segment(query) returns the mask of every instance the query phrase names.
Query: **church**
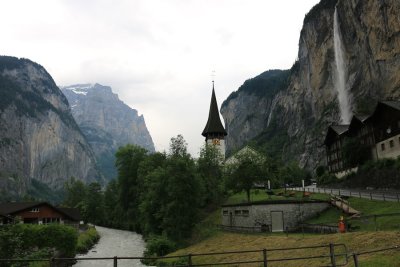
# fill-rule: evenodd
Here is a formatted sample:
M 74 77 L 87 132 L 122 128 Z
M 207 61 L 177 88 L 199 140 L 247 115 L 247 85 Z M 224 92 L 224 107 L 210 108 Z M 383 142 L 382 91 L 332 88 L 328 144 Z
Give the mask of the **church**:
M 222 124 L 216 99 L 214 85 L 214 80 L 213 82 L 212 93 L 210 106 L 208 119 L 205 127 L 202 133 L 202 137 L 203 135 L 207 144 L 216 146 L 224 160 L 225 158 L 225 136 L 227 136 L 227 132 Z

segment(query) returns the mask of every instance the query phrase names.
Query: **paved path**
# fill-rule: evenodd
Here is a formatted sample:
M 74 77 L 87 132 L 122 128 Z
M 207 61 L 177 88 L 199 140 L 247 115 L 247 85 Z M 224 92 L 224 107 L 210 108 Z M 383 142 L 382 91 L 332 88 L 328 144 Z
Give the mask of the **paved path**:
M 304 191 L 310 192 L 331 194 L 343 196 L 349 196 L 362 198 L 374 200 L 389 201 L 396 202 L 400 202 L 400 192 L 390 192 L 371 190 L 355 190 L 345 189 L 323 188 L 318 188 L 314 186 L 307 186 Z M 299 187 L 294 188 L 287 188 L 287 190 L 303 191 L 303 188 Z
M 85 255 L 79 255 L 76 257 L 112 257 L 116 256 L 133 257 L 141 257 L 145 248 L 145 243 L 143 240 L 141 235 L 133 232 L 95 226 L 101 237 L 98 244 L 94 247 Z M 73 267 L 100 266 L 113 266 L 113 260 L 81 260 Z M 139 260 L 118 260 L 118 267 L 131 266 L 146 266 L 141 264 Z

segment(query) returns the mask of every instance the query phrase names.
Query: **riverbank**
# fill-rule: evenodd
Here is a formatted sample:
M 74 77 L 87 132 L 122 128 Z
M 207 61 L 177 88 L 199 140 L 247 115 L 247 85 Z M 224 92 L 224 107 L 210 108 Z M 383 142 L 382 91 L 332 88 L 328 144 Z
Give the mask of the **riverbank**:
M 100 237 L 100 235 L 96 229 L 95 226 L 89 226 L 87 230 L 80 232 L 78 237 L 76 249 L 76 253 L 78 254 L 82 254 L 86 253 L 99 241 Z

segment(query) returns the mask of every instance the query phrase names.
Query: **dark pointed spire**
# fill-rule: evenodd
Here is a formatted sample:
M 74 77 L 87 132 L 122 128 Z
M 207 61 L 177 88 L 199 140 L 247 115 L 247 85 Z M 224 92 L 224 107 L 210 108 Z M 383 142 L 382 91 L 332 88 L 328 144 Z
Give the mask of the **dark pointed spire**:
M 212 95 L 211 100 L 209 114 L 208 120 L 206 125 L 202 133 L 203 136 L 206 137 L 211 134 L 214 135 L 212 136 L 219 135 L 226 136 L 227 134 L 222 124 L 220 119 L 218 107 L 215 94 L 214 85 L 214 81 L 212 81 L 213 83 Z

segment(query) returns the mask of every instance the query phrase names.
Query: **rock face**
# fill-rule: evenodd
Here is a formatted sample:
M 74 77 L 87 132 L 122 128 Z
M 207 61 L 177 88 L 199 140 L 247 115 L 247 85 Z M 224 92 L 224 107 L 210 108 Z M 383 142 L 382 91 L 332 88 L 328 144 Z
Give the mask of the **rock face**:
M 299 161 L 301 166 L 305 166 L 311 169 L 325 163 L 323 140 L 328 126 L 333 123 L 339 123 L 340 115 L 335 85 L 334 22 L 335 7 L 337 10 L 339 30 L 341 34 L 344 62 L 347 68 L 346 77 L 346 84 L 351 102 L 351 111 L 355 114 L 367 114 L 373 110 L 375 104 L 378 100 L 393 99 L 400 100 L 400 2 L 396 0 L 377 1 L 373 0 L 323 0 L 313 7 L 305 17 L 299 43 L 298 59 L 290 70 L 284 89 L 273 88 L 262 85 L 258 87 L 258 96 L 250 89 L 235 91 L 223 104 L 221 110 L 228 131 L 227 142 L 227 151 L 233 151 L 252 140 L 260 144 L 278 139 L 282 160 L 294 159 Z
M 72 113 L 77 123 L 95 152 L 100 168 L 108 180 L 116 177 L 115 160 L 115 153 L 119 147 L 128 144 L 136 144 L 146 149 L 151 152 L 155 151 L 154 145 L 145 123 L 143 115 L 139 116 L 137 111 L 124 104 L 112 91 L 110 87 L 97 84 L 80 84 L 61 87 L 71 106 Z
M 32 178 L 44 183 L 55 189 L 62 187 L 65 181 L 72 176 L 85 182 L 102 181 L 102 177 L 96 167 L 96 160 L 90 147 L 73 118 L 67 100 L 54 82 L 52 78 L 43 67 L 29 60 L 10 57 L 0 56 L 0 63 L 0 189 L 14 188 L 17 193 L 24 193 Z

